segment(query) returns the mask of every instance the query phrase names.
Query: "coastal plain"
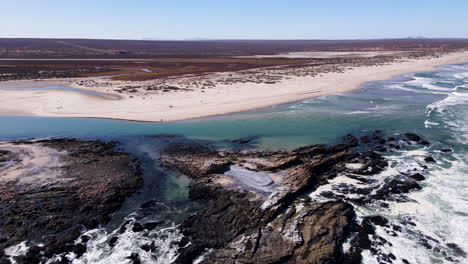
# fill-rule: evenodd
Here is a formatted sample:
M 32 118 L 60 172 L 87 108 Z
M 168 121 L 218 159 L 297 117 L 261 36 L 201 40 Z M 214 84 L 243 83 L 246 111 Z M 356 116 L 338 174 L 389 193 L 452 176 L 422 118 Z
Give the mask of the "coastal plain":
M 391 52 L 361 52 L 356 54 L 344 52 L 341 57 L 339 51 L 328 55 L 309 53 L 294 53 L 294 57 L 300 56 L 304 58 L 292 60 L 281 55 L 276 59 L 267 59 L 263 62 L 250 64 L 242 61 L 252 62 L 252 59 L 198 59 L 194 61 L 208 61 L 207 72 L 185 73 L 185 65 L 182 71 L 172 72 L 165 70 L 159 76 L 157 68 L 121 68 L 113 70 L 120 73 L 109 76 L 22 80 L 13 80 L 0 82 L 0 114 L 55 117 L 77 117 L 100 118 L 158 122 L 182 120 L 250 110 L 333 94 L 348 92 L 359 88 L 366 82 L 390 79 L 407 73 L 434 70 L 436 66 L 468 61 L 468 51 L 456 51 L 447 52 L 425 53 Z M 193 64 L 194 59 L 167 59 L 166 61 L 180 61 Z M 228 66 L 234 62 L 240 65 L 230 71 Z M 218 67 L 220 72 L 210 72 Z M 28 89 L 24 87 L 36 87 L 36 89 Z M 244 67 L 257 67 L 249 69 Z

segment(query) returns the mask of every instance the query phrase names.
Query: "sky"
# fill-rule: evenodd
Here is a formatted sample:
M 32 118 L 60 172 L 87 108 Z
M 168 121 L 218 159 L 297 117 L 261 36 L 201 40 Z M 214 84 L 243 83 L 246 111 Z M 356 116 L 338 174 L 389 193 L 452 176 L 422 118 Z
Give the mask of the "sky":
M 17 0 L 0 0 L 0 37 L 57 38 L 141 39 L 360 39 L 383 38 L 429 37 L 468 38 L 468 0 L 318 0 L 171 0 L 165 1 L 149 0 Z

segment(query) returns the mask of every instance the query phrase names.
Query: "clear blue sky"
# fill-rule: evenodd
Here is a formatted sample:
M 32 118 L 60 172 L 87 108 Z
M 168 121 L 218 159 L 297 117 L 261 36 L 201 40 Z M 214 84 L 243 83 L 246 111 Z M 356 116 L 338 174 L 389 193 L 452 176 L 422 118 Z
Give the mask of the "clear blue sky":
M 85 38 L 141 39 L 145 38 L 168 39 L 210 38 L 215 39 L 327 39 L 382 38 L 415 36 L 436 37 L 468 37 L 468 0 L 306 0 L 169 0 L 165 1 L 151 0 L 4 0 L 0 5 L 0 37 Z

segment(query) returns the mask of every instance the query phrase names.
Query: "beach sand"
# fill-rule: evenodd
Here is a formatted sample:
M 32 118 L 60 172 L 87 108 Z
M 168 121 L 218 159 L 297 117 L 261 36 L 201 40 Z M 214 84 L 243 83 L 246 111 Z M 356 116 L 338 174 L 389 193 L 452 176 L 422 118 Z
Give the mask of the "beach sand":
M 344 73 L 324 73 L 314 77 L 304 77 L 290 76 L 274 84 L 260 83 L 245 83 L 239 82 L 231 84 L 218 83 L 210 89 L 197 89 L 185 91 L 174 91 L 149 95 L 133 95 L 116 93 L 108 87 L 94 87 L 80 86 L 79 88 L 98 92 L 113 93 L 120 96 L 121 100 L 111 100 L 75 92 L 55 90 L 0 90 L 0 115 L 16 115 L 58 117 L 78 117 L 120 119 L 140 121 L 174 121 L 250 110 L 327 95 L 347 92 L 360 88 L 364 82 L 384 80 L 408 73 L 435 70 L 437 66 L 457 63 L 468 62 L 468 51 L 445 54 L 438 58 L 422 59 L 414 59 L 377 66 L 364 66 L 347 69 Z M 0 83 L 0 88 L 28 87 L 28 81 L 6 82 Z M 46 86 L 48 81 L 30 81 L 31 87 Z M 60 84 L 68 84 L 67 80 L 59 80 Z

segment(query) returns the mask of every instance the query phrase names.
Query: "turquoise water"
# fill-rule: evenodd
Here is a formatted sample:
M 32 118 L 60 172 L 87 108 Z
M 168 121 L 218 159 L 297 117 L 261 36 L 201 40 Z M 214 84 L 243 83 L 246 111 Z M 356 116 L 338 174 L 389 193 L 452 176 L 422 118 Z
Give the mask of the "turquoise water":
M 397 237 L 385 236 L 394 246 L 384 249 L 413 263 L 448 263 L 444 255 L 454 253 L 444 244 L 455 243 L 468 253 L 466 222 L 468 224 L 468 185 L 467 181 L 468 167 L 468 64 L 442 66 L 439 71 L 411 74 L 392 80 L 365 84 L 363 88 L 349 93 L 327 96 L 253 111 L 171 123 L 149 123 L 112 120 L 27 117 L 0 117 L 0 139 L 13 139 L 37 137 L 70 137 L 111 139 L 121 141 L 125 149 L 141 159 L 145 170 L 145 185 L 139 193 L 127 200 L 122 209 L 114 216 L 112 225 L 105 230 L 96 230 L 96 248 L 89 253 L 89 258 L 96 262 L 116 261 L 128 255 L 128 247 L 145 238 L 130 235 L 119 250 L 102 249 L 98 241 L 107 235 L 125 219 L 136 216 L 131 214 L 141 202 L 156 198 L 182 215 L 190 212 L 186 210 L 188 179 L 164 170 L 157 164 L 158 150 L 168 142 L 168 138 L 155 138 L 146 136 L 162 134 L 180 135 L 188 138 L 218 143 L 223 146 L 232 147 L 226 140 L 248 137 L 255 138 L 247 147 L 262 149 L 289 149 L 307 144 L 324 143 L 336 143 L 344 135 L 350 133 L 356 135 L 379 129 L 390 135 L 405 132 L 414 132 L 431 142 L 431 146 L 422 148 L 412 152 L 407 150 L 386 154 L 392 166 L 381 177 L 390 177 L 400 171 L 409 170 L 421 164 L 424 156 L 431 155 L 439 162 L 431 166 L 422 190 L 410 195 L 415 202 L 391 205 L 391 209 L 358 207 L 359 216 L 378 213 L 385 215 L 393 222 L 410 216 L 416 224 Z M 169 235 L 164 233 L 165 240 L 157 240 L 166 250 L 160 253 L 161 264 L 173 258 L 176 249 L 170 247 L 171 240 L 178 240 L 176 224 Z M 420 234 L 428 235 L 440 241 L 441 250 L 437 252 L 422 247 L 418 242 Z M 376 258 L 364 251 L 365 263 L 377 263 Z M 452 148 L 454 153 L 442 154 L 440 148 Z M 454 256 L 455 261 L 463 262 L 467 260 Z M 152 239 L 162 234 L 154 233 Z
M 193 138 L 213 140 L 233 139 L 250 136 L 259 136 L 259 148 L 290 148 L 306 144 L 317 143 L 334 143 L 343 135 L 347 133 L 361 133 L 364 129 L 369 130 L 376 129 L 402 131 L 407 130 L 424 130 L 423 117 L 424 107 L 427 103 L 437 100 L 441 96 L 433 95 L 419 97 L 417 106 L 412 100 L 412 95 L 402 91 L 385 89 L 386 86 L 381 83 L 366 84 L 364 89 L 340 95 L 328 96 L 301 102 L 277 106 L 259 110 L 222 116 L 218 116 L 181 122 L 163 123 L 154 123 L 78 118 L 71 119 L 61 118 L 21 117 L 0 117 L 0 139 L 13 139 L 35 137 L 56 137 L 115 138 L 164 134 L 175 134 Z

